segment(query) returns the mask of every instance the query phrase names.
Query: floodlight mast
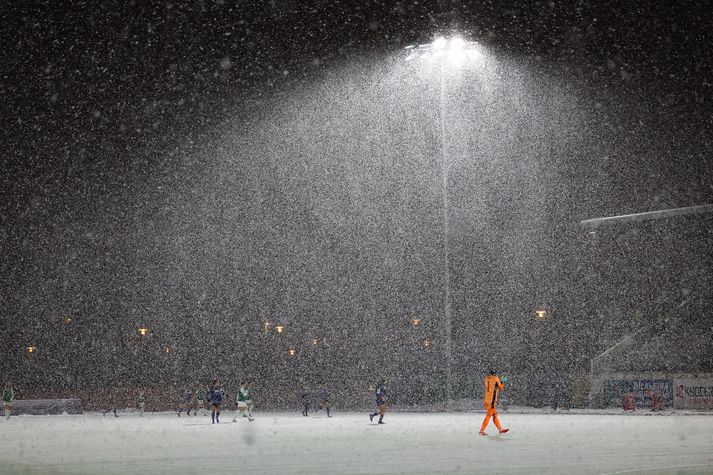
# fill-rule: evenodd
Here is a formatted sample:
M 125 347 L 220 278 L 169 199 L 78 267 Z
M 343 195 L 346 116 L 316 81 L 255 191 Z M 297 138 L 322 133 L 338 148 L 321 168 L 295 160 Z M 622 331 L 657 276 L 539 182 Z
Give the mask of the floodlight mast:
M 440 79 L 441 83 L 440 98 L 440 115 L 439 122 L 441 139 L 442 196 L 444 229 L 443 236 L 444 282 L 444 350 L 446 361 L 446 404 L 448 410 L 451 406 L 453 382 L 451 366 L 452 360 L 452 328 L 450 278 L 449 221 L 448 164 L 446 116 L 447 94 L 445 67 L 447 62 L 456 63 L 462 63 L 464 59 L 474 59 L 480 57 L 477 42 L 467 42 L 462 38 L 457 36 L 450 39 L 438 37 L 432 43 L 409 46 L 405 48 L 408 53 L 405 61 L 435 59 L 439 60 Z

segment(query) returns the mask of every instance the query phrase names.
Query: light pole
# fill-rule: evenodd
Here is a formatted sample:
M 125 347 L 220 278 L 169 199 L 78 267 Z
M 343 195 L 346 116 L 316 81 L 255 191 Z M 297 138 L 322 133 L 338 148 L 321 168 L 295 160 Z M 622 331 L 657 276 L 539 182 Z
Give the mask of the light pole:
M 449 64 L 459 65 L 466 61 L 480 57 L 477 43 L 464 41 L 461 37 L 455 37 L 448 39 L 440 37 L 428 44 L 416 45 L 405 47 L 408 54 L 405 60 L 438 61 L 440 71 L 440 100 L 439 121 L 441 140 L 441 163 L 443 222 L 443 247 L 444 281 L 443 285 L 444 301 L 444 350 L 446 361 L 446 405 L 450 408 L 453 386 L 451 365 L 452 359 L 452 335 L 450 281 L 449 218 L 448 172 L 449 168 L 446 137 L 447 131 L 446 113 L 447 107 L 446 69 Z M 426 348 L 431 346 L 429 339 Z

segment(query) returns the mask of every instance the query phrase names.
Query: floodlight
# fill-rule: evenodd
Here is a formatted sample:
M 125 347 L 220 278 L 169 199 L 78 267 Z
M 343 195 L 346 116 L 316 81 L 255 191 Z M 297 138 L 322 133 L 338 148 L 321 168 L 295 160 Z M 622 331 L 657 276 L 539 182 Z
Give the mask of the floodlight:
M 448 44 L 447 40 L 443 37 L 438 37 L 433 41 L 432 45 L 434 49 L 444 49 L 447 45 Z
M 455 37 L 450 40 L 448 45 L 449 49 L 449 50 L 454 51 L 463 50 L 465 46 L 465 41 L 460 37 Z

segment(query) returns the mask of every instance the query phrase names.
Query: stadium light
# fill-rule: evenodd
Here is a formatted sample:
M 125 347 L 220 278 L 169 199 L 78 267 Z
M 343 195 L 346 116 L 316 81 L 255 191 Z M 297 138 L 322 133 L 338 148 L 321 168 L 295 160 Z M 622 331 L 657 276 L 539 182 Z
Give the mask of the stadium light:
M 445 49 L 448 44 L 448 41 L 443 37 L 438 37 L 433 41 L 432 45 L 433 49 L 440 50 L 441 50 Z
M 448 126 L 448 121 L 446 117 L 448 101 L 447 72 L 450 66 L 458 67 L 466 63 L 478 63 L 483 56 L 481 47 L 477 42 L 464 40 L 462 37 L 456 36 L 449 39 L 438 37 L 431 43 L 426 44 L 412 45 L 405 48 L 407 54 L 406 61 L 417 60 L 429 64 L 435 77 L 436 73 L 440 79 L 440 112 L 439 116 L 441 167 L 441 180 L 443 219 L 443 266 L 444 282 L 443 286 L 444 302 L 444 329 L 443 350 L 445 355 L 446 391 L 446 404 L 450 407 L 453 392 L 452 361 L 452 337 L 450 277 L 449 218 L 448 172 L 449 168 L 447 144 Z M 427 339 L 422 342 L 425 349 L 431 348 L 432 342 Z
M 459 64 L 467 61 L 476 61 L 482 58 L 483 55 L 480 46 L 477 42 L 464 40 L 462 37 L 457 36 L 450 39 L 443 37 L 438 37 L 431 43 L 415 45 L 410 45 L 404 48 L 408 53 L 406 60 L 409 61 L 416 59 L 433 59 L 444 58 L 453 63 Z

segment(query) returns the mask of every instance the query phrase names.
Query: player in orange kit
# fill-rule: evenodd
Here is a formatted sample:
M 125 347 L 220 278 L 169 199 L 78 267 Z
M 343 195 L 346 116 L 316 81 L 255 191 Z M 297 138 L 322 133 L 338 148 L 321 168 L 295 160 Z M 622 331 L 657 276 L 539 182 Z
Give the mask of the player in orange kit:
M 499 421 L 496 408 L 498 399 L 498 393 L 504 389 L 503 381 L 497 376 L 495 370 L 491 369 L 485 379 L 485 387 L 484 406 L 486 410 L 486 415 L 481 427 L 480 435 L 486 436 L 485 429 L 489 422 L 491 417 L 500 434 L 508 433 L 509 429 L 503 429 Z M 502 378 L 506 381 L 508 379 Z

